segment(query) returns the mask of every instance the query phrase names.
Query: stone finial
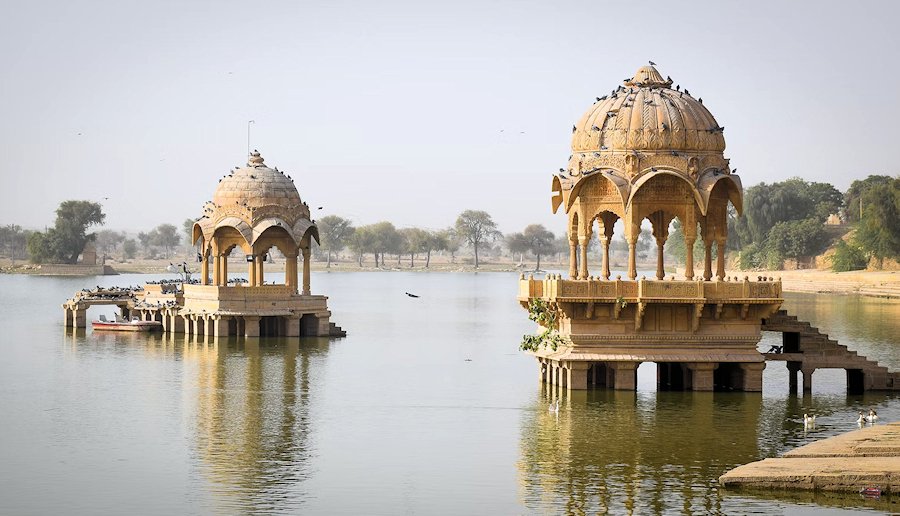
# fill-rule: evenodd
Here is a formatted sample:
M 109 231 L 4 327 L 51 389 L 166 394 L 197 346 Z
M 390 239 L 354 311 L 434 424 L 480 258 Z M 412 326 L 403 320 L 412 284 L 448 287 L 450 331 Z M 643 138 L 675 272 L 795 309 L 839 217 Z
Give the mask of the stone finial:
M 258 150 L 254 150 L 250 155 L 248 162 L 248 166 L 253 167 L 260 167 L 264 166 L 264 159 L 260 154 Z

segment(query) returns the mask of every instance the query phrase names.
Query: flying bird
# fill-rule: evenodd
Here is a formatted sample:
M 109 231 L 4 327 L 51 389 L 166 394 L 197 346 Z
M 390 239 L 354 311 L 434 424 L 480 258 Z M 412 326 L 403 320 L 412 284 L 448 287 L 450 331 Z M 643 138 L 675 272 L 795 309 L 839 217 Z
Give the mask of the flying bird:
M 407 292 L 404 293 L 409 297 L 414 298 L 419 298 L 420 296 Z
M 654 66 L 657 64 L 655 63 L 651 60 L 650 62 L 649 60 L 649 64 L 652 66 Z

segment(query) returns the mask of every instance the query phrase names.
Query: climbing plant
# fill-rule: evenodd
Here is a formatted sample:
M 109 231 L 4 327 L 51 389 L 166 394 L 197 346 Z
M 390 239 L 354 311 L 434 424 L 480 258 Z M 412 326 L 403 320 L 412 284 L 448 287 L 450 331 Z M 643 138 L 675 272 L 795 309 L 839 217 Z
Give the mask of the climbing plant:
M 562 344 L 566 344 L 566 339 L 560 335 L 557 329 L 557 319 L 558 313 L 542 300 L 535 299 L 529 302 L 529 319 L 535 322 L 544 329 L 541 333 L 534 335 L 524 335 L 519 349 L 526 351 L 537 351 L 541 346 L 549 348 L 555 351 Z

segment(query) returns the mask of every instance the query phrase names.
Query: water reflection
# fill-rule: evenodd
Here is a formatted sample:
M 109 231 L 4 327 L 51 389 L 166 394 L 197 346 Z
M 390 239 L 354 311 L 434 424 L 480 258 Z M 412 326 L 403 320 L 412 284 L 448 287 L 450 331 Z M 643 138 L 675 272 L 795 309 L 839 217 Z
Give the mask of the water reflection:
M 314 372 L 328 352 L 329 338 L 266 338 L 246 339 L 140 333 L 100 332 L 85 334 L 84 330 L 67 329 L 66 340 L 76 354 L 105 355 L 139 355 L 143 358 L 181 362 L 183 374 L 171 381 L 179 382 L 183 400 L 182 419 L 191 446 L 196 474 L 203 478 L 196 481 L 207 487 L 212 510 L 226 513 L 293 512 L 301 507 L 310 495 L 302 486 L 312 473 L 313 446 L 310 441 L 313 420 L 311 407 L 315 393 Z

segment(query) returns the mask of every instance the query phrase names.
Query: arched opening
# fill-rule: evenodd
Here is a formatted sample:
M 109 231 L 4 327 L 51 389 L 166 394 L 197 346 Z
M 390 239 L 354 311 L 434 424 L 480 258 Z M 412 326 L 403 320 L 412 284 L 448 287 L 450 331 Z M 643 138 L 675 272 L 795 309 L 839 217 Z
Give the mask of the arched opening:
M 744 380 L 744 372 L 739 363 L 729 363 L 720 363 L 715 370 L 713 375 L 714 391 L 730 391 L 743 390 Z
M 304 314 L 300 320 L 300 336 L 318 336 L 318 325 L 319 321 L 317 317 L 313 314 Z

